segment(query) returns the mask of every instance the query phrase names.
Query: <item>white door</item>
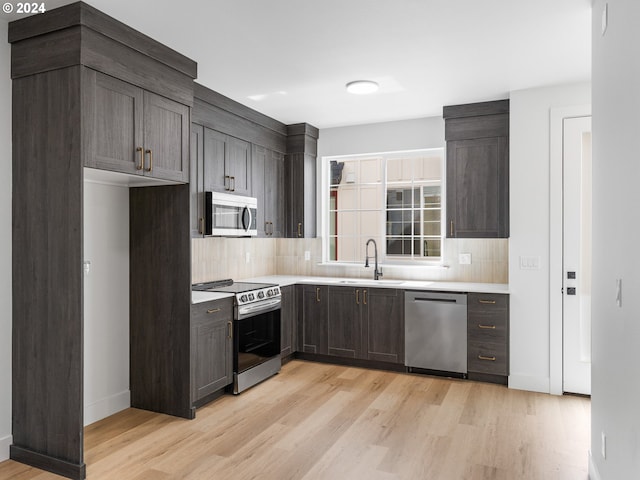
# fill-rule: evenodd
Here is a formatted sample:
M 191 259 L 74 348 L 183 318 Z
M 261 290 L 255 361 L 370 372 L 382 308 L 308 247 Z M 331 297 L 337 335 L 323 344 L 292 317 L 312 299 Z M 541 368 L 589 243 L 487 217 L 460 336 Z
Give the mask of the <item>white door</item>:
M 563 392 L 591 394 L 591 238 L 592 234 L 591 165 L 591 116 L 568 118 L 563 119 L 563 359 Z

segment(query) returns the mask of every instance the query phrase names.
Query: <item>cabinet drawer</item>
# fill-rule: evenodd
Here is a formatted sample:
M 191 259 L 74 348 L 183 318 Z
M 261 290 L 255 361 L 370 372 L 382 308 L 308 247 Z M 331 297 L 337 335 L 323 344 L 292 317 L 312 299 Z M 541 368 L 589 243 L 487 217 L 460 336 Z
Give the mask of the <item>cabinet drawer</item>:
M 482 342 L 469 342 L 468 347 L 468 372 L 474 372 L 498 375 L 508 375 L 507 349 L 505 344 Z
M 499 343 L 506 343 L 508 335 L 508 318 L 506 312 L 486 313 L 474 313 L 468 312 L 467 331 L 468 341 L 479 341 Z
M 476 313 L 503 311 L 508 310 L 509 302 L 509 296 L 505 294 L 482 294 L 470 293 L 468 296 L 468 302 L 467 306 L 469 314 Z
M 196 325 L 221 319 L 226 319 L 231 320 L 233 317 L 233 298 L 226 298 L 224 299 L 207 302 L 204 302 L 192 305 L 192 324 Z

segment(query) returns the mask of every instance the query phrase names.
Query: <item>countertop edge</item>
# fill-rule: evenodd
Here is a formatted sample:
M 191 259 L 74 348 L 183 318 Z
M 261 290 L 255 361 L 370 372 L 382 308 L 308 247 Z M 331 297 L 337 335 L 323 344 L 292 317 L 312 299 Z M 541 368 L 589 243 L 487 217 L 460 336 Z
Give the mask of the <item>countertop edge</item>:
M 277 284 L 281 287 L 299 284 L 313 284 L 317 285 L 383 288 L 407 290 L 438 291 L 474 293 L 497 294 L 510 294 L 509 284 L 461 282 L 448 282 L 404 280 L 379 281 L 355 278 L 321 277 L 294 275 L 271 275 L 242 279 L 246 281 Z

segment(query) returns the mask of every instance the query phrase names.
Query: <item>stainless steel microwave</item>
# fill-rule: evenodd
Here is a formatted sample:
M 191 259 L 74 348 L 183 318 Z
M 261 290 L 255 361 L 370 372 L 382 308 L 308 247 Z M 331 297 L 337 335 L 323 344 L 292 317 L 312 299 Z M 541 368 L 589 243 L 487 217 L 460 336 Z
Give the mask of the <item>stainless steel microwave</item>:
M 256 220 L 257 208 L 257 199 L 253 197 L 248 197 L 216 192 L 205 192 L 205 235 L 218 236 L 257 236 Z

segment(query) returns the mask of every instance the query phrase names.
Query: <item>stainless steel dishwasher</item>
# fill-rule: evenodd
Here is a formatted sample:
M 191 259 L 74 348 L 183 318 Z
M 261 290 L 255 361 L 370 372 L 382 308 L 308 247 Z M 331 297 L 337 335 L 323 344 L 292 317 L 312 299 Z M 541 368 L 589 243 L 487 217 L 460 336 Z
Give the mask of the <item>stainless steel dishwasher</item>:
M 453 293 L 406 291 L 405 296 L 405 365 L 411 369 L 415 368 L 455 373 L 466 375 L 467 371 L 467 294 Z

